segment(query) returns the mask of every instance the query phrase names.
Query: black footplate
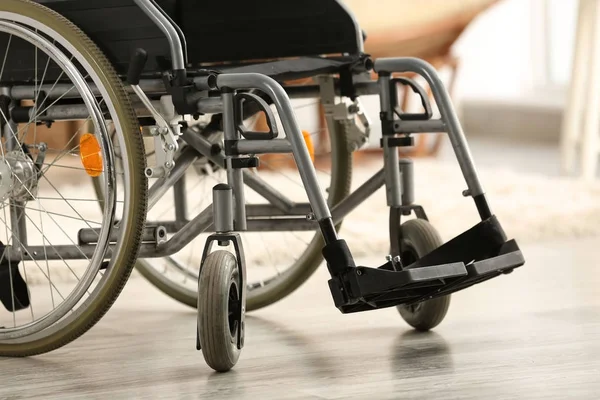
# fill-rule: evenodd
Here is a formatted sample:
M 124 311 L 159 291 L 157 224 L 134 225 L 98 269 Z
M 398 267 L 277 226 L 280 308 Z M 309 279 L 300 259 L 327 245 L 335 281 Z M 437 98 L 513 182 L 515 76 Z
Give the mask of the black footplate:
M 505 235 L 496 217 L 491 217 L 451 240 L 407 267 L 394 261 L 390 261 L 378 268 L 356 267 L 347 264 L 346 268 L 339 270 L 329 282 L 330 288 L 336 307 L 344 313 L 350 313 L 384 308 L 404 304 L 412 304 L 459 291 L 503 274 L 509 273 L 525 263 L 524 258 L 515 240 L 506 240 Z M 324 253 L 329 264 L 328 252 L 324 249 Z

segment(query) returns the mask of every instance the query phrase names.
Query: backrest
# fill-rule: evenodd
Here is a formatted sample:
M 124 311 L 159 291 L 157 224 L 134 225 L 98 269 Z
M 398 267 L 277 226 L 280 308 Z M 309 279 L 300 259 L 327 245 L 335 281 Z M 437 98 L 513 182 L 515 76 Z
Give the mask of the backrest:
M 342 53 L 356 54 L 362 52 L 362 35 L 356 21 L 346 7 L 336 0 L 178 0 L 179 21 L 186 35 L 188 44 L 188 56 L 191 63 L 264 59 Z
M 186 37 L 188 53 L 188 61 L 196 66 L 202 63 L 228 62 L 341 53 L 357 54 L 362 51 L 362 37 L 357 23 L 346 7 L 336 0 L 155 0 L 168 15 L 180 26 Z M 132 0 L 36 0 L 60 13 L 80 27 L 105 53 L 121 74 L 125 73 L 131 55 L 136 47 L 143 47 L 150 56 L 146 71 L 157 70 L 156 57 L 170 57 L 167 41 L 163 34 Z
M 146 66 L 146 71 L 153 71 L 157 70 L 156 56 L 169 57 L 170 53 L 168 43 L 164 35 L 156 25 L 150 20 L 133 0 L 34 0 L 56 11 L 74 23 L 81 29 L 98 45 L 115 67 L 119 74 L 125 74 L 131 57 L 136 48 L 141 47 L 147 51 L 150 57 Z M 164 11 L 172 17 L 176 15 L 177 7 L 177 0 L 155 0 Z

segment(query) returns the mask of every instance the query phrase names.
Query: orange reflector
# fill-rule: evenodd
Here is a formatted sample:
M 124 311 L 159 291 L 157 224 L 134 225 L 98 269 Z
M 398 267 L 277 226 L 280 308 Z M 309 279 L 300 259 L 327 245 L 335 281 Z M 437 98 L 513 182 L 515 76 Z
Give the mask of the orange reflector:
M 87 173 L 92 177 L 98 177 L 103 171 L 101 148 L 94 134 L 87 133 L 80 137 L 80 155 L 81 161 Z
M 310 133 L 306 131 L 302 131 L 305 143 L 306 143 L 311 159 L 314 163 L 315 158 L 314 153 L 314 147 L 311 134 Z

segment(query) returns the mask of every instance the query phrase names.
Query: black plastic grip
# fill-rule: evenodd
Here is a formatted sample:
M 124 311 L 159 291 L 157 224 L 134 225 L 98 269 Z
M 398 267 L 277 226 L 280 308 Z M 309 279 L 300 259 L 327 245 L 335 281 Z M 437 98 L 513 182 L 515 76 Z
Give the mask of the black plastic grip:
M 251 140 L 271 140 L 278 137 L 278 131 L 276 121 L 273 113 L 267 102 L 256 94 L 250 93 L 238 93 L 235 98 L 236 100 L 236 115 L 238 132 L 246 139 Z M 254 102 L 258 107 L 258 112 L 262 111 L 265 113 L 266 123 L 269 129 L 269 132 L 254 132 L 246 130 L 244 123 L 244 115 L 243 110 L 245 102 Z
M 148 57 L 147 52 L 143 49 L 139 48 L 135 50 L 135 51 L 131 59 L 127 75 L 127 82 L 131 85 L 138 85 Z
M 391 80 L 391 92 L 392 98 L 397 99 L 397 84 L 401 84 L 410 87 L 415 94 L 419 95 L 424 111 L 423 113 L 405 113 L 395 107 L 395 112 L 401 120 L 428 120 L 432 118 L 433 113 L 432 108 L 429 102 L 427 93 L 422 86 L 421 86 L 412 79 L 404 77 L 399 77 Z

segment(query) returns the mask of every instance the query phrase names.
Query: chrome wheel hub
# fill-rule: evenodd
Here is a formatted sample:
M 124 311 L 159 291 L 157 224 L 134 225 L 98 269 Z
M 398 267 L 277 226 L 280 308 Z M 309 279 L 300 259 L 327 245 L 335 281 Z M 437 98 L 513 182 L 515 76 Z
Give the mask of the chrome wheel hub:
M 9 198 L 18 201 L 26 201 L 33 200 L 37 193 L 37 173 L 35 165 L 32 159 L 20 151 L 12 151 L 4 155 L 4 157 L 0 157 L 0 201 L 4 201 Z

